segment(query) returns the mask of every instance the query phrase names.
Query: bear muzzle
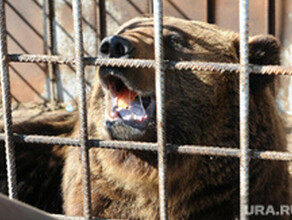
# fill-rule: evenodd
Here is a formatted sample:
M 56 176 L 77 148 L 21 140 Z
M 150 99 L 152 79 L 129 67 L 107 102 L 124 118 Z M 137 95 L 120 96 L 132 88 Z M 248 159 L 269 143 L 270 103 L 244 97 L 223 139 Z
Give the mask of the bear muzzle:
M 135 50 L 135 48 L 129 40 L 123 37 L 115 35 L 116 36 L 109 36 L 103 39 L 100 44 L 99 49 L 99 57 L 102 58 L 131 58 Z
M 155 96 L 143 96 L 134 91 L 127 87 L 123 80 L 118 77 L 112 75 L 108 75 L 105 77 L 101 78 L 102 84 L 105 91 L 109 95 L 108 99 L 106 99 L 108 108 L 105 116 L 106 124 L 111 125 L 116 122 L 123 123 L 128 126 L 142 130 L 145 130 L 150 120 L 153 118 L 155 110 Z

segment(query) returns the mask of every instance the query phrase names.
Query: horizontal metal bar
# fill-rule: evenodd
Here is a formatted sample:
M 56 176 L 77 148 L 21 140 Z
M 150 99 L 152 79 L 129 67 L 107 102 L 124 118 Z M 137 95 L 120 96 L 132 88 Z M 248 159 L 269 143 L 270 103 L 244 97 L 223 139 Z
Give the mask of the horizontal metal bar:
M 199 71 L 218 72 L 224 73 L 227 72 L 240 72 L 240 64 L 226 63 L 204 62 L 178 61 L 165 61 L 165 66 L 170 69 Z M 115 58 L 107 59 L 102 59 L 95 57 L 84 57 L 84 65 L 105 66 L 119 67 L 142 68 L 154 68 L 155 66 L 154 60 L 138 59 L 119 59 Z M 12 62 L 35 63 L 45 63 L 64 64 L 66 65 L 71 64 L 75 65 L 75 61 L 74 57 L 55 56 L 43 55 L 14 54 L 10 54 L 8 57 L 8 61 Z M 292 75 L 292 66 L 258 65 L 248 64 L 249 71 L 253 74 L 283 75 Z
M 51 214 L 50 216 L 56 219 L 63 220 L 86 220 L 86 217 L 78 216 L 68 216 L 57 214 Z M 90 220 L 112 220 L 114 219 L 109 219 L 99 218 L 91 217 Z
M 108 58 L 86 57 L 84 59 L 84 64 L 87 65 L 92 65 L 96 66 L 101 65 L 105 66 L 124 67 L 131 67 L 136 68 L 140 67 L 143 68 L 154 68 L 154 61 L 152 60 L 138 59 L 124 59 L 112 58 L 108 59 Z M 40 55 L 20 54 L 12 54 L 8 55 L 8 61 L 13 62 L 34 63 L 45 63 L 66 64 L 71 64 L 75 65 L 75 58 L 73 57 L 59 56 Z
M 185 145 L 175 145 L 167 144 L 167 153 L 191 154 L 198 155 L 216 156 L 231 157 L 240 157 L 240 150 L 235 146 L 232 148 L 227 148 L 215 146 L 207 146 Z M 106 141 L 95 139 L 88 139 L 90 148 L 100 148 L 117 149 L 134 150 L 157 151 L 157 143 L 138 142 L 124 141 Z M 47 144 L 50 145 L 67 145 L 79 147 L 81 144 L 80 140 L 72 138 L 64 138 L 51 136 L 29 135 L 22 135 L 14 134 L 13 137 L 15 143 Z M 261 150 L 263 151 L 255 150 L 249 150 L 248 152 L 251 158 L 256 159 L 273 160 L 288 161 L 292 161 L 292 153 L 286 152 L 271 151 Z M 5 141 L 5 134 L 0 132 L 0 141 Z
M 63 138 L 50 136 L 32 135 L 25 135 L 13 134 L 13 138 L 16 143 L 21 143 L 40 144 L 59 145 L 67 145 L 78 146 L 80 145 L 80 141 L 78 139 L 68 138 Z M 0 141 L 4 141 L 5 139 L 5 135 L 4 133 L 0 133 Z

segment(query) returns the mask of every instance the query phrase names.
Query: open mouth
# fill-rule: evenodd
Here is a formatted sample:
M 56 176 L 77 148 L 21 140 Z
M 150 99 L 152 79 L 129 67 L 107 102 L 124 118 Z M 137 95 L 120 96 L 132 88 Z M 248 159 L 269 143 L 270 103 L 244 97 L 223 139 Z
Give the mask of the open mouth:
M 106 118 L 107 122 L 118 122 L 122 121 L 125 124 L 132 127 L 137 128 L 141 130 L 145 130 L 149 122 L 153 116 L 155 111 L 155 100 L 154 96 L 139 95 L 128 87 L 125 84 L 120 78 L 111 75 L 107 75 L 103 80 L 103 81 L 107 88 L 110 92 L 110 102 L 107 109 Z

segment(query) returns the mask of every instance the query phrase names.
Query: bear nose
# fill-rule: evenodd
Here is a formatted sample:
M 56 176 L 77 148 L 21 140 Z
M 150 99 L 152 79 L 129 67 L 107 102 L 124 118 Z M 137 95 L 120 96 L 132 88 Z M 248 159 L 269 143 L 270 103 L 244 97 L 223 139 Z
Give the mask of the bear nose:
M 134 48 L 130 41 L 125 38 L 118 36 L 109 36 L 105 38 L 104 38 L 100 44 L 99 51 L 99 55 L 104 58 L 126 58 L 130 57 L 134 50 Z

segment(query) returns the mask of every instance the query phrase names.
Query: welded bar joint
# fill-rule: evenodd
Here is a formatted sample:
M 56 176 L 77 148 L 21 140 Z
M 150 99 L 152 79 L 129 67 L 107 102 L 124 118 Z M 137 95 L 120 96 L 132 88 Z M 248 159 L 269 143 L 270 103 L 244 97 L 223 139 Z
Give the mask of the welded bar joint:
M 86 218 L 89 219 L 91 218 L 91 197 L 90 176 L 89 155 L 87 122 L 86 94 L 86 89 L 84 72 L 83 53 L 82 21 L 81 4 L 80 0 L 73 0 L 72 4 L 73 10 L 74 28 L 75 40 L 74 38 L 75 50 L 75 61 L 77 80 L 78 83 L 79 101 L 78 109 L 79 113 L 80 137 L 81 143 L 81 149 L 80 149 L 82 168 L 82 174 L 83 196 L 83 213 Z
M 249 16 L 248 8 L 249 4 L 249 0 L 240 0 L 240 9 L 239 7 L 240 15 L 240 66 L 240 95 L 240 156 L 240 219 L 244 220 L 248 219 L 247 212 L 248 205 L 249 187 L 249 156 L 248 152 L 249 144 L 249 131 L 248 127 L 249 103 L 249 70 L 248 65 L 249 61 L 248 58 L 249 50 L 248 46 L 249 28 L 248 22 Z
M 6 163 L 7 169 L 8 191 L 10 199 L 17 198 L 17 190 L 16 173 L 15 156 L 13 139 L 12 134 L 13 136 L 12 126 L 11 103 L 10 83 L 7 63 L 7 53 L 6 30 L 5 7 L 5 1 L 1 0 L 0 3 L 0 54 L 1 84 L 2 99 L 4 118 L 5 142 Z

